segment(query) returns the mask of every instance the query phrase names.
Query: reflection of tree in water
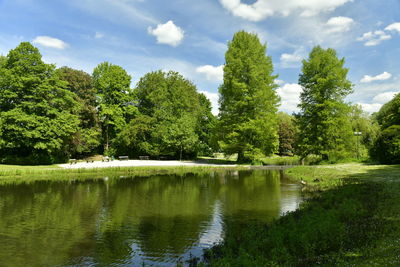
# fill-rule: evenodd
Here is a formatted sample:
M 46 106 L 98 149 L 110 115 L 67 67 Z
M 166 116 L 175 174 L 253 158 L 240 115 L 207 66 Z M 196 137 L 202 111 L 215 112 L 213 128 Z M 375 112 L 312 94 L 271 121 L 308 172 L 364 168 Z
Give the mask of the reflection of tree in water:
M 168 176 L 168 175 L 119 179 L 110 179 L 106 181 L 64 182 L 36 182 L 28 185 L 8 186 L 0 186 L 0 259 L 10 265 L 22 265 L 29 263 L 35 265 L 59 265 L 68 264 L 75 265 L 93 263 L 97 264 L 128 263 L 144 257 L 162 257 L 167 252 L 170 256 L 183 254 L 192 246 L 197 243 L 201 234 L 212 220 L 212 215 L 217 199 L 222 205 L 222 210 L 228 219 L 242 216 L 265 219 L 279 215 L 279 201 L 280 197 L 279 176 L 267 171 L 221 172 L 203 175 Z

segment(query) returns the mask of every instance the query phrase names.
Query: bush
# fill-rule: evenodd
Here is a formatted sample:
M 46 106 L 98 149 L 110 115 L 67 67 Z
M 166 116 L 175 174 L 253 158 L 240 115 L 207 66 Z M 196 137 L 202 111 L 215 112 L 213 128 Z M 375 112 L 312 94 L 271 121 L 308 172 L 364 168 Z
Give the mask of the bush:
M 384 164 L 400 164 L 400 125 L 393 125 L 382 131 L 381 135 L 376 140 L 373 147 L 370 152 L 372 158 Z

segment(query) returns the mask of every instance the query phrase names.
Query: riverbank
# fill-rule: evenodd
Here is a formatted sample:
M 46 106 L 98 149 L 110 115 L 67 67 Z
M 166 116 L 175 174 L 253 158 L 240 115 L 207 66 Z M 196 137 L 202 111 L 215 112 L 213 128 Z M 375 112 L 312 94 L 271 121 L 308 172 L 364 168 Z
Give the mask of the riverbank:
M 248 169 L 249 166 L 240 165 L 218 164 L 210 164 L 198 162 L 162 161 L 150 161 L 146 160 L 140 161 L 130 161 L 95 162 L 91 163 L 82 162 L 74 164 L 49 165 L 37 166 L 5 165 L 0 165 L 0 183 L 10 183 L 30 182 L 40 180 L 73 180 L 90 178 L 91 179 L 102 179 L 106 177 L 143 176 L 161 174 L 175 174 L 196 173 L 209 172 L 211 168 L 213 171 L 230 169 L 235 170 Z
M 400 166 L 369 165 L 355 164 L 340 164 L 320 166 L 299 166 L 289 169 L 285 172 L 293 179 L 300 181 L 305 185 L 304 190 L 309 193 L 313 192 L 308 200 L 304 202 L 299 210 L 282 217 L 270 225 L 261 224 L 254 222 L 243 227 L 243 231 L 239 234 L 226 224 L 225 242 L 204 253 L 206 261 L 214 266 L 301 266 L 326 265 L 385 266 L 400 266 Z

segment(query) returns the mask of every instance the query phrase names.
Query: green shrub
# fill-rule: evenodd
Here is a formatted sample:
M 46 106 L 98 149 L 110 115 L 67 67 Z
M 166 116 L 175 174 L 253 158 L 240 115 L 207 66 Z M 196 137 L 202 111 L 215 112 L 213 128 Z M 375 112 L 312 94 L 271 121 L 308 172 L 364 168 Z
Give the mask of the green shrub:
M 400 125 L 393 125 L 382 131 L 382 132 L 375 142 L 373 147 L 371 150 L 371 157 L 381 163 L 388 164 L 400 164 Z

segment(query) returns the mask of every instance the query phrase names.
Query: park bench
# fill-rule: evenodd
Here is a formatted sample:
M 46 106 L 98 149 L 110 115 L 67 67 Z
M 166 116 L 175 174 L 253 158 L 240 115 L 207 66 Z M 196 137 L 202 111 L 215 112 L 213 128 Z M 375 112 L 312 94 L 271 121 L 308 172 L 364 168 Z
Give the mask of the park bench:
M 149 156 L 139 156 L 139 159 L 142 160 L 149 160 Z
M 109 162 L 110 161 L 110 157 L 106 156 L 102 158 L 102 162 Z
M 75 164 L 79 161 L 76 159 L 69 159 L 69 163 L 72 165 L 73 164 Z
M 129 157 L 127 156 L 119 156 L 118 159 L 121 160 L 129 160 Z

